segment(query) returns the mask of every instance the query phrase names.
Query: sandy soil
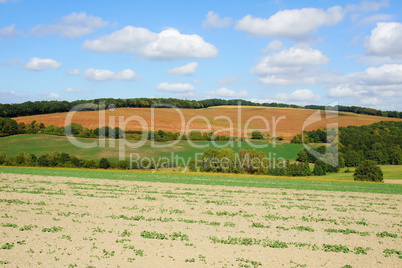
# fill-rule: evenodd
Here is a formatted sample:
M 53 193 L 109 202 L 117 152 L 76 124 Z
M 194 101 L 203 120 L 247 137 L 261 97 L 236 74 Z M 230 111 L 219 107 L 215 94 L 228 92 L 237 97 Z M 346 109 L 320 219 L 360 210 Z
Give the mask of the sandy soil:
M 384 183 L 398 184 L 402 184 L 402 180 L 400 179 L 384 179 Z
M 6 267 L 209 267 L 343 267 L 348 264 L 354 267 L 401 267 L 402 262 L 397 253 L 386 256 L 384 249 L 402 250 L 402 196 L 396 195 L 267 189 L 232 187 L 199 186 L 179 184 L 115 181 L 74 178 L 0 174 L 0 261 Z M 325 252 L 325 245 L 342 245 L 345 252 Z M 359 232 L 347 234 L 324 231 L 328 229 L 348 229 Z M 385 232 L 397 235 L 397 237 L 379 237 L 375 234 Z M 359 253 L 358 247 L 362 247 L 367 253 Z M 225 245 L 222 240 L 231 240 Z M 249 238 L 234 240 L 229 238 Z M 335 247 L 327 246 L 327 251 Z

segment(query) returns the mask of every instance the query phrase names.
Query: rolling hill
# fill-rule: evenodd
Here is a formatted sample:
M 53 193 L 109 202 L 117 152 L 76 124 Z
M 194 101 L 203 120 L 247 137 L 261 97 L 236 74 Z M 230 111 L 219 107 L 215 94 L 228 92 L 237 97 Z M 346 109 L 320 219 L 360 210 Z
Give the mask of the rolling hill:
M 133 131 L 162 130 L 172 132 L 180 132 L 180 128 L 189 130 L 198 129 L 203 132 L 216 131 L 218 135 L 244 136 L 249 135 L 253 129 L 259 129 L 263 133 L 272 135 L 275 131 L 277 137 L 282 137 L 286 140 L 290 140 L 295 135 L 301 132 L 307 120 L 315 123 L 307 124 L 304 130 L 324 129 L 328 124 L 337 123 L 340 127 L 368 125 L 380 121 L 400 121 L 401 119 L 357 114 L 348 112 L 330 113 L 333 117 L 327 119 L 324 111 L 318 111 L 307 109 L 268 107 L 242 106 L 240 110 L 237 106 L 218 106 L 201 109 L 182 109 L 178 110 L 166 108 L 153 109 L 149 108 L 118 108 L 113 110 L 99 111 L 80 111 L 75 113 L 71 121 L 92 129 L 106 125 L 113 126 L 119 126 L 119 122 L 128 121 L 131 116 L 132 121 L 124 125 L 122 129 Z M 19 122 L 29 123 L 35 120 L 46 125 L 52 124 L 59 127 L 65 126 L 68 113 L 48 114 L 12 118 Z

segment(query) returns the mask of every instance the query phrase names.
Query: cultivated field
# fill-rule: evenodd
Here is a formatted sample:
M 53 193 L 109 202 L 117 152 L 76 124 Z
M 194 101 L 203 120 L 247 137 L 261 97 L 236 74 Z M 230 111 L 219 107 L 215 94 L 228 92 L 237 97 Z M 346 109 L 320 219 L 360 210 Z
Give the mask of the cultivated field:
M 80 174 L 81 170 L 74 170 L 6 168 L 1 167 L 0 172 L 13 172 L 22 174 L 0 173 L 1 230 L 0 261 L 10 267 L 29 267 L 33 266 L 56 267 L 400 267 L 402 260 L 402 186 L 370 183 L 327 182 L 253 178 L 230 176 L 194 176 L 123 172 L 81 171 L 84 177 L 95 177 L 91 179 L 71 177 Z M 37 174 L 65 174 L 70 177 L 33 175 Z M 187 182 L 192 184 L 151 182 L 152 181 Z M 259 187 L 239 187 L 240 183 Z M 231 186 L 215 185 L 227 183 Z
M 19 135 L 0 138 L 0 152 L 6 152 L 7 156 L 11 157 L 16 155 L 21 152 L 25 152 L 32 153 L 38 156 L 52 153 L 56 151 L 68 153 L 81 158 L 97 160 L 103 157 L 113 160 L 118 160 L 119 156 L 119 144 L 122 140 L 106 140 L 105 147 L 98 147 L 88 149 L 82 148 L 77 149 L 65 136 L 28 134 L 24 135 Z M 139 148 L 130 148 L 126 147 L 126 159 L 130 159 L 130 153 L 136 153 L 142 157 L 171 157 L 172 152 L 175 156 L 194 159 L 196 153 L 202 154 L 205 149 L 193 147 L 188 141 L 184 140 L 178 142 L 176 145 L 165 148 L 155 148 L 151 146 L 151 142 L 147 141 L 144 145 Z M 261 145 L 266 144 L 266 148 L 257 149 L 263 152 L 269 157 L 278 159 L 280 157 L 294 160 L 303 145 L 299 144 L 279 143 L 275 145 L 254 141 L 253 144 Z M 242 148 L 254 148 L 246 142 L 233 141 L 233 146 L 226 146 L 228 141 L 218 141 L 214 143 L 221 148 L 224 146 L 233 149 L 236 153 Z M 216 148 L 212 142 L 200 141 L 191 141 L 191 143 L 202 146 L 209 146 L 205 148 Z M 94 139 L 76 138 L 81 143 L 88 143 L 99 142 L 99 139 Z M 171 144 L 171 142 L 157 142 L 157 146 L 167 145 Z M 131 143 L 136 143 L 139 141 L 128 141 Z
M 244 133 L 244 127 L 249 119 L 255 116 L 260 116 L 268 120 L 269 126 L 269 131 L 261 131 L 264 133 L 272 135 L 276 124 L 276 136 L 282 136 L 285 140 L 289 140 L 294 136 L 302 132 L 302 127 L 308 117 L 316 112 L 315 110 L 303 109 L 279 108 L 245 106 L 239 111 L 238 107 L 228 106 L 220 106 L 203 109 L 180 109 L 185 120 L 182 121 L 180 115 L 176 110 L 163 108 L 159 109 L 154 109 L 154 129 L 175 132 L 179 132 L 182 124 L 188 125 L 189 129 L 204 129 L 208 132 L 205 120 L 211 123 L 211 131 L 218 131 L 217 134 L 221 135 L 244 136 L 250 135 L 250 133 Z M 326 127 L 328 123 L 337 123 L 342 127 L 367 125 L 381 121 L 397 121 L 402 119 L 396 119 L 376 116 L 360 115 L 352 113 L 340 112 L 337 117 L 326 119 L 324 111 L 311 119 L 319 121 L 308 126 L 305 130 L 313 130 Z M 105 125 L 110 125 L 109 118 L 113 117 L 117 127 L 119 115 L 125 119 L 131 116 L 135 115 L 143 118 L 147 128 L 143 129 L 139 123 L 134 121 L 128 124 L 125 130 L 151 130 L 152 109 L 148 108 L 118 108 L 118 109 L 105 111 Z M 18 122 L 30 123 L 34 120 L 44 123 L 46 125 L 52 124 L 59 127 L 65 126 L 65 122 L 67 113 L 58 113 L 56 114 L 38 115 L 14 118 Z M 99 111 L 85 111 L 76 113 L 72 121 L 80 124 L 91 129 L 99 128 Z M 249 123 L 248 129 L 267 129 L 266 124 L 260 119 L 255 119 Z M 227 116 L 233 123 L 232 127 L 227 120 L 222 118 L 216 119 L 217 116 Z M 201 116 L 206 119 L 198 118 L 193 121 L 189 121 L 196 116 Z M 274 119 L 278 123 L 273 123 Z M 227 129 L 232 129 L 232 133 Z

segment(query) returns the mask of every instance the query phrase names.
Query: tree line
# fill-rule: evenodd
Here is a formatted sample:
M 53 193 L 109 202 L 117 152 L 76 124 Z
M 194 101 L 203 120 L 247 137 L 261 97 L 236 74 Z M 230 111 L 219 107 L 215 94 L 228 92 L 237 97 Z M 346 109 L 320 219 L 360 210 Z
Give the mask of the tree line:
M 133 98 L 125 99 L 101 98 L 90 100 L 78 100 L 70 102 L 66 101 L 30 101 L 22 103 L 8 104 L 0 104 L 0 117 L 14 117 L 34 115 L 67 112 L 77 105 L 82 105 L 82 110 L 94 110 L 107 109 L 111 106 L 118 108 L 148 108 L 153 107 L 166 108 L 175 107 L 180 108 L 197 109 L 215 106 L 230 105 L 237 105 L 241 102 L 241 105 L 252 106 L 274 107 L 297 108 L 301 108 L 317 110 L 324 110 L 329 107 L 318 105 L 311 105 L 301 106 L 293 104 L 275 103 L 277 102 L 265 103 L 255 103 L 250 101 L 238 99 L 227 100 L 223 99 L 188 100 L 172 98 Z M 383 111 L 375 109 L 355 106 L 343 106 L 340 105 L 328 108 L 335 110 L 359 114 L 379 116 L 395 118 L 402 118 L 402 112 L 394 111 Z
M 46 126 L 42 123 L 35 120 L 30 123 L 17 122 L 10 118 L 0 118 L 0 137 L 22 134 L 44 134 L 61 136 L 65 136 L 69 134 L 72 136 L 80 138 L 105 138 L 120 139 L 124 138 L 131 140 L 139 140 L 143 138 L 143 131 L 128 131 L 127 133 L 118 127 L 113 128 L 108 126 L 104 126 L 100 128 L 90 129 L 74 122 L 65 127 L 58 127 L 52 124 Z M 189 133 L 182 136 L 177 132 L 169 132 L 161 130 L 155 131 L 148 131 L 145 137 L 147 140 L 151 140 L 159 142 L 172 141 L 180 139 L 198 141 L 225 141 L 234 140 L 234 137 L 223 135 L 217 135 L 212 132 L 207 132 L 203 133 L 197 130 L 194 130 Z M 253 139 L 253 134 L 251 138 Z
M 57 151 L 49 154 L 37 155 L 31 153 L 23 152 L 18 153 L 15 157 L 7 157 L 6 153 L 0 151 L 0 165 L 9 166 L 18 166 L 41 167 L 75 168 L 98 169 L 120 169 L 124 170 L 133 169 L 154 169 L 162 167 L 165 168 L 171 168 L 175 166 L 174 162 L 167 161 L 161 162 L 154 162 L 149 159 L 145 158 L 140 161 L 131 163 L 127 160 L 111 161 L 106 158 L 101 158 L 99 161 L 91 159 L 83 159 L 67 153 Z
M 204 151 L 202 157 L 198 160 L 191 160 L 188 167 L 190 171 L 197 172 L 228 173 L 269 175 L 280 176 L 309 176 L 313 174 L 313 172 L 307 162 L 290 163 L 289 160 L 279 159 L 269 159 L 264 152 L 258 151 L 254 149 L 241 149 L 237 154 L 230 148 L 217 149 L 209 148 Z
M 377 164 L 384 165 L 402 165 L 402 122 L 387 121 L 382 121 L 374 124 L 359 127 L 355 126 L 341 127 L 338 129 L 339 137 L 339 162 L 343 164 L 347 167 L 355 167 L 366 160 L 370 160 Z M 327 143 L 327 135 L 329 130 L 321 130 L 305 131 L 301 134 L 296 135 L 292 140 L 293 143 L 300 143 L 303 134 L 305 142 L 318 143 Z M 315 158 L 306 149 L 302 149 L 298 155 L 298 159 L 306 159 L 310 162 L 314 162 Z

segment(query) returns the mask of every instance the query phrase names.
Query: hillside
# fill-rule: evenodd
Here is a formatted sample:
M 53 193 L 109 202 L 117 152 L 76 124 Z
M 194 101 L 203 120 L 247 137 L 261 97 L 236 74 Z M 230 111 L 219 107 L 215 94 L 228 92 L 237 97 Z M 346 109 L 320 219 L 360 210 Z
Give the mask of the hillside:
M 64 152 L 81 158 L 97 160 L 103 157 L 113 161 L 117 161 L 119 156 L 119 146 L 112 146 L 107 140 L 105 148 L 101 147 L 89 148 L 88 149 L 82 148 L 79 149 L 67 140 L 66 137 L 49 135 L 44 135 L 29 134 L 25 135 L 18 135 L 0 138 L 0 151 L 6 152 L 8 157 L 14 157 L 20 152 L 26 152 L 34 154 L 38 156 L 45 154 L 49 154 L 58 151 Z M 138 154 L 142 157 L 150 157 L 154 158 L 163 157 L 171 158 L 173 153 L 177 157 L 182 157 L 186 159 L 194 159 L 196 153 L 202 154 L 204 149 L 193 147 L 186 141 L 180 141 L 175 145 L 168 148 L 153 148 L 148 140 L 142 147 L 133 149 L 127 148 L 125 154 L 128 160 L 131 152 Z M 303 145 L 299 144 L 282 143 L 274 147 L 270 145 L 264 148 L 258 149 L 269 156 L 282 157 L 286 159 L 294 160 Z M 253 148 L 245 142 L 234 142 L 230 148 L 237 152 L 241 149 Z M 194 144 L 208 146 L 208 148 L 217 148 L 212 143 L 204 141 L 195 141 Z M 78 141 L 84 143 L 96 142 L 96 140 L 90 139 L 84 139 L 78 138 Z M 218 142 L 214 143 L 219 146 L 223 146 L 227 143 L 226 141 Z M 169 144 L 169 142 L 164 143 L 158 145 Z
M 276 136 L 280 136 L 289 141 L 293 136 L 301 132 L 303 125 L 307 119 L 316 112 L 315 110 L 271 107 L 242 106 L 240 111 L 236 106 L 219 106 L 200 109 L 183 109 L 177 110 L 166 108 L 153 109 L 147 108 L 120 108 L 104 111 L 106 119 L 104 123 L 99 124 L 99 111 L 86 111 L 76 112 L 71 122 L 78 122 L 85 127 L 92 129 L 113 123 L 109 118 L 114 118 L 117 127 L 120 116 L 122 121 L 134 115 L 143 119 L 143 127 L 136 121 L 127 124 L 125 131 L 151 130 L 151 119 L 155 117 L 154 124 L 154 130 L 161 130 L 173 132 L 180 132 L 181 124 L 186 125 L 188 130 L 198 129 L 204 132 L 209 131 L 218 131 L 218 134 L 237 136 L 244 136 L 249 135 L 252 129 L 259 129 L 266 134 L 271 134 L 275 131 L 274 126 L 276 120 Z M 347 112 L 339 112 L 338 116 L 330 119 L 325 119 L 325 112 L 321 111 L 321 115 L 323 119 L 308 126 L 304 130 L 324 129 L 328 123 L 337 123 L 340 127 L 368 125 L 380 121 L 401 121 L 402 119 L 365 115 L 361 115 Z M 56 113 L 50 114 L 19 117 L 13 118 L 18 122 L 30 123 L 34 120 L 41 122 L 47 125 L 51 124 L 60 127 L 65 125 L 67 113 Z M 268 130 L 262 118 L 265 118 L 269 124 Z M 209 130 L 206 122 L 210 122 L 211 129 Z M 318 115 L 310 119 L 319 119 Z M 249 125 L 246 132 L 245 125 Z M 228 121 L 231 120 L 232 124 Z

